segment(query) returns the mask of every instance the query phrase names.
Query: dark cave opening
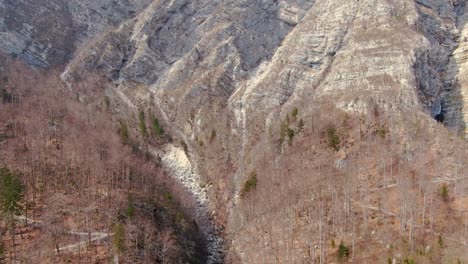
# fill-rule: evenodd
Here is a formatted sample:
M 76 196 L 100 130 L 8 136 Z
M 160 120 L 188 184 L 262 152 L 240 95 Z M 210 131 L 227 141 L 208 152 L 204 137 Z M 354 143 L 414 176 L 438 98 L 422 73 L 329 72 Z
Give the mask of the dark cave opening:
M 431 107 L 431 115 L 436 121 L 440 123 L 444 123 L 445 119 L 445 114 L 443 102 L 439 101 L 441 100 L 436 100 Z
M 437 122 L 442 123 L 444 122 L 445 118 L 444 114 L 442 111 L 441 113 L 435 116 L 434 118 Z

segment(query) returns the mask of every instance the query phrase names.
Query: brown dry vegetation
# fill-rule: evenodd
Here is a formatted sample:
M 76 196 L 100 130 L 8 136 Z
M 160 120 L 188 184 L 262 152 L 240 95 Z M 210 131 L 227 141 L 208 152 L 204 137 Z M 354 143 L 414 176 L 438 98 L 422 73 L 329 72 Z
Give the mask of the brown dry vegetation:
M 117 256 L 121 263 L 202 263 L 206 257 L 203 239 L 195 222 L 190 218 L 190 208 L 194 203 L 186 191 L 174 183 L 144 149 L 138 146 L 137 142 L 142 140 L 135 129 L 129 128 L 129 141 L 123 145 L 119 132 L 119 121 L 129 123 L 137 121 L 117 119 L 109 113 L 103 89 L 98 85 L 99 79 L 80 84 L 77 89 L 85 87 L 94 94 L 94 98 L 84 99 L 63 86 L 54 72 L 43 72 L 29 69 L 20 63 L 2 56 L 0 60 L 0 87 L 3 97 L 0 101 L 0 164 L 18 172 L 27 188 L 24 204 L 27 208 L 24 218 L 18 219 L 16 245 L 12 245 L 8 236 L 2 237 L 7 249 L 7 261 L 18 261 L 22 263 L 107 263 Z M 115 246 L 115 225 L 123 225 L 124 235 L 121 253 Z M 165 138 L 150 139 L 156 147 Z M 82 100 L 88 100 L 88 104 L 82 104 Z M 4 225 L 0 225 L 3 235 Z
M 280 137 L 281 122 L 288 113 L 284 113 L 270 133 L 260 133 L 258 144 L 254 144 L 245 163 L 246 171 L 256 171 L 258 180 L 255 190 L 243 198 L 230 225 L 233 229 L 231 238 L 233 242 L 228 259 L 236 264 L 240 258 L 233 253 L 240 252 L 252 263 L 327 263 L 338 262 L 337 251 L 341 239 L 350 248 L 351 254 L 347 260 L 350 263 L 387 263 L 388 259 L 397 263 L 413 260 L 417 263 L 455 263 L 458 259 L 463 263 L 467 262 L 466 244 L 468 240 L 468 212 L 463 204 L 468 190 L 468 180 L 464 166 L 467 161 L 466 142 L 423 114 L 382 111 L 376 107 L 370 108 L 367 116 L 347 114 L 325 103 L 303 111 L 315 115 L 301 117 L 301 106 L 297 115 L 305 120 L 304 131 L 295 135 L 292 144 L 284 144 L 278 149 L 272 149 Z M 334 126 L 340 140 L 338 153 L 328 143 L 327 128 Z M 262 245 L 270 254 L 260 255 L 249 245 Z M 444 184 L 448 186 L 449 198 L 445 199 L 440 194 Z M 438 242 L 441 237 L 443 245 Z

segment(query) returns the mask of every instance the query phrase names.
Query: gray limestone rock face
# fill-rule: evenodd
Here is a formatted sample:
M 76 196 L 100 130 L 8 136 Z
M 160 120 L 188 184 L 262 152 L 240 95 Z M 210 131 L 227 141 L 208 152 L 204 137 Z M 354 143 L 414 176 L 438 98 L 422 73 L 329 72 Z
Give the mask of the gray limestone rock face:
M 71 60 L 76 47 L 86 40 L 107 29 L 113 28 L 123 21 L 133 16 L 148 4 L 150 0 L 128 0 L 116 1 L 106 0 L 102 1 L 80 0 L 65 1 L 61 0 L 0 0 L 0 49 L 9 54 L 20 57 L 32 65 L 42 67 L 57 66 Z
M 238 96 L 248 89 L 253 104 L 270 109 L 283 105 L 291 98 L 310 96 L 315 100 L 332 97 L 338 107 L 350 112 L 362 112 L 377 103 L 384 109 L 410 109 L 417 108 L 429 114 L 435 102 L 441 102 L 446 118 L 445 123 L 452 127 L 462 127 L 460 103 L 454 99 L 453 76 L 449 60 L 459 42 L 458 16 L 462 11 L 461 3 L 442 0 L 406 2 L 398 1 L 349 1 L 345 3 L 329 1 L 202 1 L 154 1 L 133 17 L 123 21 L 112 30 L 105 31 L 82 51 L 78 53 L 69 65 L 69 74 L 79 76 L 90 70 L 99 69 L 116 83 L 140 83 L 159 93 L 159 98 L 171 99 L 163 108 L 182 116 L 175 119 L 188 119 L 191 112 L 205 102 L 208 97 L 213 95 L 231 103 L 235 107 L 241 105 Z M 191 106 L 191 111 L 175 110 L 178 104 Z M 326 10 L 334 10 L 332 18 Z
M 465 136 L 468 132 L 465 127 L 468 123 L 468 77 L 467 79 L 468 70 L 468 7 L 466 2 L 461 2 L 457 11 L 458 16 L 456 20 L 458 33 L 458 45 L 450 58 L 450 61 L 447 67 L 446 75 L 447 89 L 444 90 L 446 111 L 445 109 L 445 115 L 449 125 L 453 127 L 460 127 L 460 130 L 465 131 Z
M 331 1 L 295 0 L 285 1 L 211 1 L 207 0 L 189 1 L 180 0 L 62 1 L 0 0 L 0 50 L 22 58 L 32 65 L 46 67 L 69 63 L 69 75 L 79 76 L 98 69 L 115 82 L 140 83 L 168 98 L 176 96 L 183 105 L 194 99 L 194 110 L 203 100 L 195 98 L 204 93 L 219 96 L 233 105 L 239 105 L 237 91 L 249 90 L 253 94 L 251 99 L 268 109 L 283 105 L 290 99 L 308 95 L 317 100 L 323 97 L 332 98 L 338 106 L 348 111 L 364 111 L 368 106 L 368 97 L 388 109 L 418 107 L 429 113 L 435 103 L 440 101 L 446 124 L 453 127 L 464 127 L 461 112 L 464 90 L 455 87 L 462 85 L 463 51 L 466 5 L 463 1 L 434 0 L 404 1 L 348 1 L 344 3 Z M 396 92 L 396 96 L 382 96 Z M 327 10 L 333 10 L 332 17 Z

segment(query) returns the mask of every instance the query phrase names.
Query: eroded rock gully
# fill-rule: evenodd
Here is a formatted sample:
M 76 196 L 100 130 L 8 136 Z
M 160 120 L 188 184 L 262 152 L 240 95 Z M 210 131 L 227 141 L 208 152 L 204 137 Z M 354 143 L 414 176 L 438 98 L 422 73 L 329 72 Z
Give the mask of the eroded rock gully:
M 195 219 L 205 235 L 207 240 L 207 249 L 208 251 L 207 264 L 215 264 L 224 262 L 225 246 L 222 238 L 221 237 L 221 232 L 214 222 L 212 217 L 210 214 L 210 208 L 208 196 L 209 186 L 204 186 L 203 182 L 188 158 L 184 150 L 169 144 L 163 151 L 153 150 L 154 155 L 160 157 L 163 164 L 177 181 L 190 191 L 195 198 L 197 205 Z

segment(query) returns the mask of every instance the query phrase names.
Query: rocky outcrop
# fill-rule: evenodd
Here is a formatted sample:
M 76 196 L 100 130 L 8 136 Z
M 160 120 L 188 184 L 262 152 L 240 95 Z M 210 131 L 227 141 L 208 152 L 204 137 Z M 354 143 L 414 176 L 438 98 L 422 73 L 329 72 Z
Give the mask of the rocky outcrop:
M 0 0 L 0 47 L 5 53 L 20 57 L 34 66 L 45 67 L 61 65 L 72 59 L 73 51 L 86 40 L 106 30 L 110 30 L 123 21 L 133 16 L 149 3 L 149 0 L 136 0 L 114 1 L 109 0 L 99 1 L 82 1 L 78 0 L 74 1 L 50 0 L 43 1 L 31 0 Z
M 445 123 L 452 127 L 462 127 L 461 108 L 453 80 L 458 76 L 458 71 L 449 66 L 449 59 L 458 44 L 459 34 L 456 23 L 461 4 L 442 1 L 417 1 L 410 4 L 397 1 L 356 2 L 340 3 L 316 1 L 283 1 L 268 3 L 200 1 L 155 1 L 133 19 L 123 22 L 118 29 L 110 32 L 78 55 L 69 68 L 70 75 L 81 76 L 85 70 L 101 69 L 124 89 L 139 82 L 157 92 L 159 98 L 178 98 L 179 103 L 162 101 L 163 107 L 178 115 L 175 120 L 188 120 L 205 101 L 208 95 L 224 102 L 229 101 L 236 109 L 241 104 L 238 97 L 248 90 L 253 94 L 251 105 L 259 103 L 268 109 L 283 105 L 287 100 L 308 96 L 318 100 L 331 97 L 337 106 L 349 112 L 362 112 L 376 104 L 385 109 L 421 109 L 434 117 L 439 113 L 431 113 L 431 109 L 438 109 L 439 104 L 445 115 Z M 191 111 L 179 110 L 175 113 L 175 106 L 180 104 L 190 105 Z M 326 8 L 336 10 L 332 19 L 327 16 Z M 242 111 L 234 110 L 236 117 Z M 183 122 L 179 127 L 188 126 Z
M 461 129 L 463 129 L 467 134 L 466 125 L 468 122 L 468 108 L 466 107 L 468 104 L 468 77 L 467 79 L 468 68 L 468 8 L 465 1 L 459 5 L 457 10 L 458 16 L 457 21 L 457 27 L 460 33 L 458 37 L 459 46 L 453 51 L 453 56 L 450 58 L 449 71 L 450 80 L 449 81 L 453 91 L 449 93 L 448 102 L 453 102 L 451 105 L 452 112 L 455 117 L 451 120 L 456 120 Z

